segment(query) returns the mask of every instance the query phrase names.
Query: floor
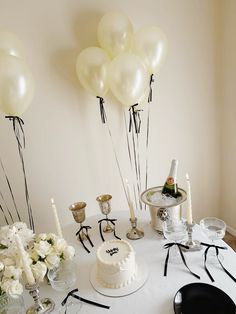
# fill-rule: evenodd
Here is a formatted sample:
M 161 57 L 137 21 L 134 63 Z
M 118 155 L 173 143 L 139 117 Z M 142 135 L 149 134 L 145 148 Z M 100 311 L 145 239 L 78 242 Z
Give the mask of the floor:
M 228 233 L 227 232 L 224 238 L 224 240 L 228 245 L 232 247 L 235 252 L 236 252 L 236 237 L 235 237 Z

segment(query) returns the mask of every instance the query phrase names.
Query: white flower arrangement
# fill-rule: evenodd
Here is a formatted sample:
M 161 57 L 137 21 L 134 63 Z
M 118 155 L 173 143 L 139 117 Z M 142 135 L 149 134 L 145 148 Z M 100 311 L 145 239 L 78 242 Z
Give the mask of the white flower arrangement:
M 47 234 L 43 233 L 36 236 L 33 234 L 32 230 L 28 229 L 25 223 L 19 222 L 6 226 L 0 228 L 0 295 L 6 293 L 12 296 L 22 294 L 23 290 L 22 279 L 23 268 L 17 252 L 17 248 L 15 244 L 14 236 L 16 233 L 20 237 L 25 249 L 28 253 L 30 261 L 31 269 L 36 280 L 42 283 L 47 273 L 47 271 L 58 266 L 62 260 L 72 260 L 75 254 L 75 249 L 71 246 L 69 246 L 65 240 L 52 233 Z

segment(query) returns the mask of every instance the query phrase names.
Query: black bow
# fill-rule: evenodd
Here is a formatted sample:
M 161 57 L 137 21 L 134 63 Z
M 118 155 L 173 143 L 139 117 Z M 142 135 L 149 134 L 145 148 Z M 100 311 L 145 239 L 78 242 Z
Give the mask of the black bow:
M 149 89 L 148 103 L 152 102 L 152 84 L 154 81 L 154 74 L 151 74 L 150 78 Z
M 73 297 L 83 302 L 96 306 L 103 308 L 108 309 L 111 307 L 109 306 L 108 306 L 92 301 L 85 299 L 73 293 L 78 292 L 78 289 L 73 289 L 73 290 L 69 292 L 65 298 L 61 303 L 62 307 L 63 306 L 66 304 L 69 297 Z M 66 309 L 65 312 L 66 314 Z
M 168 249 L 166 258 L 165 263 L 164 272 L 164 276 L 167 276 L 167 271 L 169 256 L 169 252 L 171 247 L 175 245 L 178 247 L 182 260 L 184 264 L 191 274 L 197 278 L 200 279 L 200 276 L 191 271 L 187 264 L 183 253 L 181 249 L 182 248 L 189 249 L 189 246 L 184 245 L 179 243 L 173 242 L 172 243 L 168 243 L 163 246 L 165 247 L 163 248 Z
M 88 229 L 92 229 L 91 228 L 90 226 L 81 226 L 79 230 L 76 233 L 76 237 L 78 234 L 79 238 L 79 239 L 83 246 L 85 250 L 89 253 L 90 253 L 89 249 L 86 247 L 81 236 L 81 232 L 84 230 L 87 232 L 85 233 L 84 233 L 89 242 L 92 247 L 94 247 L 94 246 L 88 234 Z
M 135 132 L 136 134 L 140 133 L 141 121 L 140 114 L 139 112 L 143 110 L 135 110 L 135 107 L 139 105 L 137 103 L 129 108 L 129 132 L 131 132 L 132 126 L 133 123 L 134 125 Z
M 104 102 L 105 102 L 103 98 L 99 96 L 96 97 L 99 99 L 100 111 L 101 119 L 102 123 L 105 123 L 106 121 L 106 115 L 104 106 Z
M 222 268 L 229 277 L 235 282 L 236 282 L 236 278 L 231 274 L 230 273 L 223 265 L 219 258 L 219 249 L 223 249 L 225 250 L 228 248 L 224 246 L 218 246 L 213 244 L 209 244 L 201 242 L 201 245 L 206 246 L 206 248 L 204 254 L 204 267 L 207 274 L 213 283 L 215 281 L 209 271 L 206 264 L 207 264 L 207 254 L 210 248 L 215 248 L 216 254 L 216 258 L 217 256 L 218 261 Z
M 117 219 L 112 219 L 104 218 L 106 219 L 102 219 L 98 221 L 99 225 L 100 236 L 101 236 L 103 242 L 105 241 L 102 233 L 102 223 L 103 221 L 110 222 L 111 222 L 112 225 L 113 223 L 114 228 L 113 233 L 115 237 L 116 238 L 120 240 L 122 239 L 118 237 L 115 232 L 115 221 L 117 221 Z

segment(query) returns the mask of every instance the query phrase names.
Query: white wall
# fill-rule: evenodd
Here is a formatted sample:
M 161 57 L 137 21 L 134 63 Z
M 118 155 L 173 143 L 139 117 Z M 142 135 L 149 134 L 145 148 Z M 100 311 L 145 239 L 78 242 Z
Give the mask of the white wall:
M 159 74 L 153 88 L 154 98 L 151 111 L 150 162 L 149 186 L 161 185 L 165 180 L 172 158 L 179 158 L 179 186 L 185 188 L 185 172 L 189 173 L 192 185 L 192 193 L 194 216 L 197 221 L 202 217 L 219 214 L 219 174 L 220 162 L 218 102 L 215 91 L 216 81 L 217 13 L 217 2 L 213 0 L 148 0 L 140 2 L 129 0 L 112 1 L 108 0 L 91 1 L 61 0 L 40 1 L 22 0 L 0 0 L 0 16 L 1 26 L 15 33 L 22 41 L 27 52 L 28 62 L 35 78 L 36 90 L 32 105 L 23 116 L 27 141 L 25 156 L 31 202 L 38 231 L 55 231 L 50 204 L 50 197 L 54 197 L 62 223 L 72 221 L 72 217 L 68 210 L 68 206 L 75 201 L 82 200 L 87 202 L 87 215 L 99 212 L 95 197 L 102 193 L 109 193 L 113 195 L 112 206 L 113 210 L 127 210 L 127 207 L 110 141 L 106 128 L 101 124 L 97 100 L 82 89 L 76 78 L 75 69 L 76 56 L 83 48 L 96 44 L 96 26 L 104 13 L 114 10 L 121 10 L 129 16 L 135 29 L 148 25 L 158 25 L 166 33 L 169 43 L 169 53 L 165 64 Z M 9 175 L 19 206 L 25 212 L 25 204 L 21 170 L 10 123 L 1 114 L 0 154 Z M 107 100 L 107 111 L 124 177 L 130 177 L 126 147 L 122 108 L 110 95 Z M 4 180 L 1 178 L 1 189 L 8 198 Z
M 221 166 L 222 164 L 221 181 L 221 217 L 235 230 L 232 230 L 236 236 L 236 210 L 235 206 L 236 202 L 236 195 L 234 190 L 235 180 L 235 168 L 236 146 L 235 136 L 236 132 L 236 123 L 235 125 L 236 111 L 235 101 L 236 97 L 236 1 L 232 0 L 221 2 L 221 57 L 221 69 L 219 82 L 221 86 L 221 94 L 222 112 L 221 110 L 222 122 L 221 153 L 222 159 Z

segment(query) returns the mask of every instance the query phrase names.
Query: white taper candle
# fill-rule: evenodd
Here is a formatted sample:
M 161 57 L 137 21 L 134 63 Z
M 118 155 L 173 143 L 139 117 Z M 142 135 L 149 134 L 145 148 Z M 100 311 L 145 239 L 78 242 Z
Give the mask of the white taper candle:
M 57 234 L 60 238 L 63 238 L 62 230 L 61 227 L 57 211 L 54 201 L 53 197 L 52 199 L 51 197 L 51 203 L 53 211 L 55 224 L 56 224 Z
M 188 199 L 187 206 L 187 221 L 190 225 L 191 224 L 193 223 L 192 212 L 192 208 L 191 193 L 191 189 L 189 177 L 188 173 L 186 173 L 187 187 L 187 201 Z
M 131 220 L 135 220 L 135 216 L 133 203 L 131 198 L 131 194 L 130 187 L 128 180 L 126 178 L 126 186 L 127 196 L 130 213 L 130 216 Z
M 18 251 L 20 259 L 21 258 L 23 270 L 25 274 L 27 282 L 31 285 L 35 284 L 35 279 L 34 277 L 30 266 L 29 257 L 28 253 L 25 250 L 22 242 L 18 234 L 15 234 L 15 238 L 16 244 Z

